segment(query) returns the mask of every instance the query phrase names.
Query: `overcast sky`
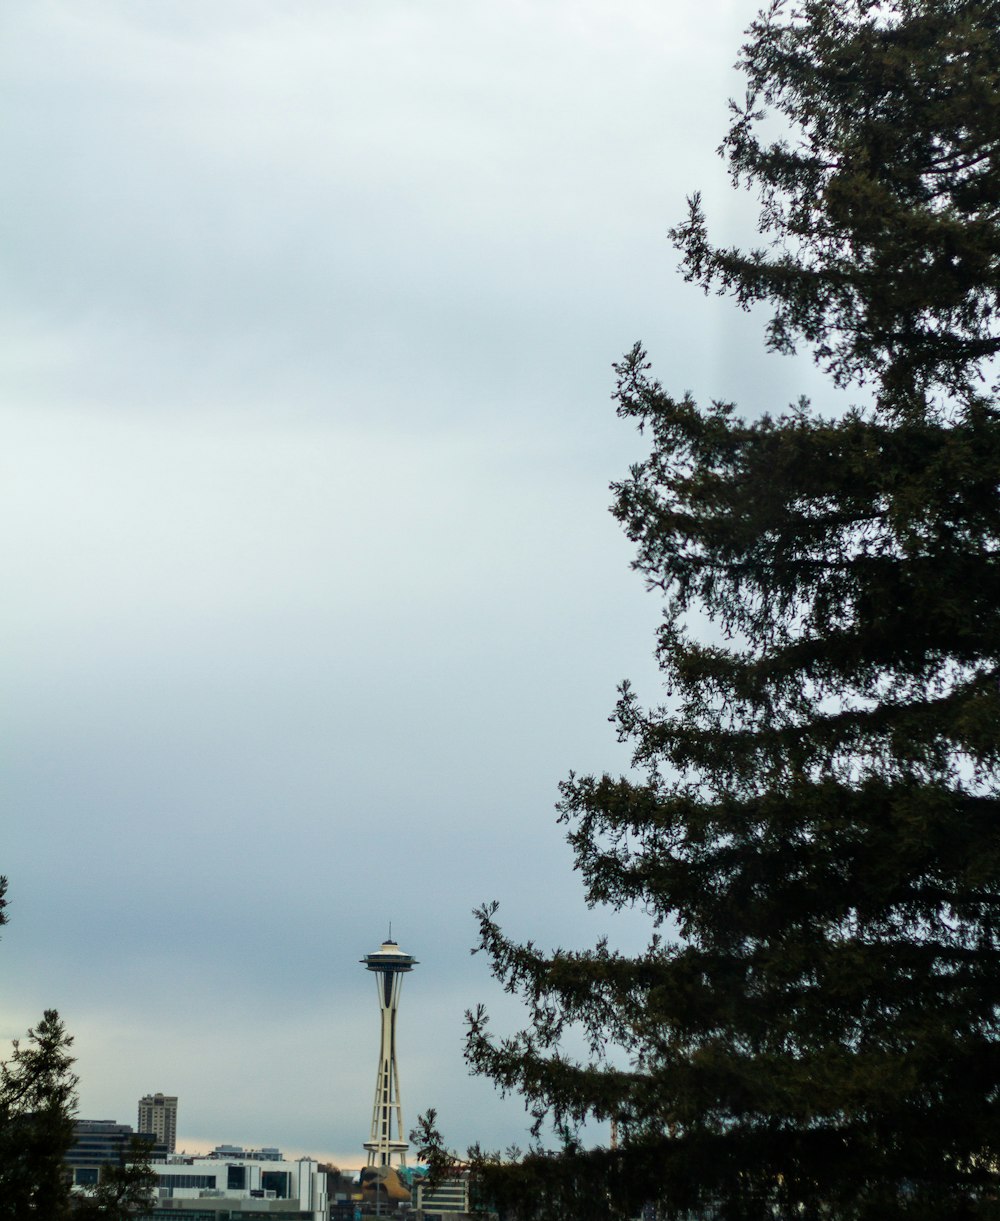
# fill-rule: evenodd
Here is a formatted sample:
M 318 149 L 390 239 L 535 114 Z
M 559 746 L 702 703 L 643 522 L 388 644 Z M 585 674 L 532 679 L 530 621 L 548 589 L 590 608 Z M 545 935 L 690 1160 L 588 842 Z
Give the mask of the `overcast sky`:
M 468 1075 L 461 1056 L 464 1009 L 486 1000 L 500 1030 L 515 1030 L 518 1012 L 470 950 L 474 905 L 496 897 L 510 932 L 548 945 L 645 945 L 645 919 L 588 911 L 552 808 L 567 771 L 622 770 L 628 761 L 607 722 L 622 677 L 657 701 L 652 639 L 660 608 L 629 567 L 630 549 L 607 511 L 610 484 L 644 453 L 642 438 L 613 415 L 611 363 L 641 338 L 666 389 L 778 410 L 813 386 L 809 366 L 762 353 L 760 322 L 682 282 L 666 232 L 701 188 L 717 235 L 743 241 L 753 233 L 752 199 L 731 192 L 716 149 L 741 80 L 731 69 L 755 5 L 727 0 L 12 0 L 0 9 L 2 410 L 4 793 L 0 870 L 10 875 L 11 921 L 0 946 L 0 1040 L 9 1040 L 56 1006 L 76 1039 L 82 1116 L 135 1123 L 137 1097 L 150 1090 L 179 1094 L 179 1145 L 270 1144 L 359 1166 L 370 1120 L 379 1031 L 374 985 L 357 960 L 392 934 L 421 963 L 404 983 L 399 1063 L 407 1128 L 431 1105 L 453 1145 L 525 1143 L 524 1107 Z

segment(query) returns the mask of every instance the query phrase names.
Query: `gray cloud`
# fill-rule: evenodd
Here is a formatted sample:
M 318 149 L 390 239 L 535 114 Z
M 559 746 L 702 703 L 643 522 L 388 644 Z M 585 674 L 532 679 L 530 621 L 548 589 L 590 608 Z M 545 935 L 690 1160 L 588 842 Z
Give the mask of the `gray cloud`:
M 606 719 L 626 674 L 653 700 L 656 603 L 628 570 L 629 550 L 606 511 L 607 487 L 643 450 L 609 405 L 612 360 L 644 335 L 667 387 L 777 409 L 818 382 L 807 365 L 761 357 L 760 323 L 681 284 L 665 234 L 699 185 L 723 230 L 740 238 L 751 221 L 730 199 L 716 158 L 745 8 L 645 3 L 431 4 L 95 3 L 41 0 L 0 15 L 4 216 L 12 234 L 0 283 L 0 314 L 15 343 L 0 361 L 5 438 L 0 504 L 5 522 L 6 828 L 0 865 L 10 876 L 13 921 L 0 948 L 7 1039 L 56 1004 L 78 1036 L 83 1113 L 130 1121 L 138 1094 L 159 1089 L 181 1095 L 181 1140 L 266 1142 L 319 1152 L 361 1151 L 375 1059 L 374 997 L 358 961 L 392 927 L 422 965 L 407 983 L 401 1031 L 407 1116 L 437 1104 L 453 1142 L 523 1140 L 521 1107 L 466 1076 L 460 1055 L 462 1009 L 490 997 L 509 1029 L 517 1014 L 469 954 L 472 905 L 497 896 L 514 931 L 545 943 L 586 944 L 604 931 L 633 947 L 647 934 L 641 916 L 586 911 L 552 807 L 565 772 L 627 766 Z

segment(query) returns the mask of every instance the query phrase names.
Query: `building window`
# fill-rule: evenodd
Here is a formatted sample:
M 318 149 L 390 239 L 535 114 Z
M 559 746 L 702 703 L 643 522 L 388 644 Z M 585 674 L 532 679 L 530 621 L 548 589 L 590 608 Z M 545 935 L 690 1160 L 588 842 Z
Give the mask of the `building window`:
M 277 1199 L 288 1199 L 290 1195 L 290 1176 L 288 1172 L 272 1171 L 263 1171 L 261 1177 L 261 1187 L 265 1190 L 273 1190 Z

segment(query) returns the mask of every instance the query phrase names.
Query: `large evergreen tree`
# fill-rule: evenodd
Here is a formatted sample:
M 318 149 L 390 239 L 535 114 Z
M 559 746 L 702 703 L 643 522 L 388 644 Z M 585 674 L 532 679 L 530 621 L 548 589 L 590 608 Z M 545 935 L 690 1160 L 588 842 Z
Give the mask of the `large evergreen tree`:
M 837 384 L 861 383 L 870 405 L 833 416 L 806 406 L 746 423 L 732 408 L 670 397 L 652 378 L 638 346 L 619 366 L 618 409 L 650 437 L 650 453 L 615 490 L 614 512 L 637 547 L 636 567 L 666 600 L 657 649 L 667 693 L 661 707 L 645 708 L 625 684 L 616 713 L 619 736 L 635 750 L 632 777 L 571 777 L 562 787 L 561 812 L 590 903 L 644 906 L 661 926 L 644 956 L 630 959 L 607 950 L 547 953 L 506 939 L 491 907 L 480 912 L 481 942 L 497 977 L 529 1003 L 530 1027 L 514 1039 L 492 1039 L 483 1012 L 471 1016 L 469 1062 L 565 1131 L 565 1149 L 512 1164 L 477 1158 L 478 1180 L 500 1205 L 521 1215 L 606 1216 L 654 1199 L 664 1213 L 740 1218 L 950 1218 L 996 1216 L 1000 1170 L 1000 412 L 991 381 L 1000 332 L 1000 0 L 808 0 L 794 11 L 777 2 L 752 25 L 742 61 L 749 87 L 723 148 L 737 180 L 759 189 L 765 246 L 748 252 L 713 247 L 697 200 L 676 234 L 688 278 L 774 309 L 767 341 L 783 352 L 804 341 Z M 573 1141 L 573 1126 L 587 1117 L 617 1121 L 618 1148 L 584 1151 Z M 588 1035 L 594 1057 L 580 1063 L 561 1049 L 570 1028 Z M 784 120 L 785 138 L 764 139 L 763 116 Z

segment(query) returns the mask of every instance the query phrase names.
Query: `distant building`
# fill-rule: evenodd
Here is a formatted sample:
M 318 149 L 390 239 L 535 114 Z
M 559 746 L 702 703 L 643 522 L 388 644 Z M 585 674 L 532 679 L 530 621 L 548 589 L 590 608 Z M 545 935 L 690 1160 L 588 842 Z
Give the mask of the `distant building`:
M 261 1159 L 262 1150 L 243 1151 L 235 1147 L 220 1147 L 207 1157 L 169 1156 L 151 1165 L 157 1180 L 154 1202 L 148 1216 L 155 1221 L 213 1218 L 231 1220 L 250 1213 L 254 1217 L 271 1214 L 289 1221 L 328 1221 L 327 1175 L 315 1160 L 309 1158 L 287 1161 L 279 1156 L 273 1160 Z
M 206 1156 L 213 1159 L 229 1159 L 265 1161 L 283 1161 L 284 1157 L 280 1149 L 273 1147 L 264 1147 L 257 1149 L 245 1149 L 241 1146 L 222 1144 L 217 1146 Z
M 111 1120 L 75 1120 L 74 1125 L 74 1142 L 64 1159 L 70 1171 L 72 1185 L 85 1186 L 96 1184 L 99 1180 L 100 1169 L 104 1164 L 118 1165 L 127 1159 L 130 1141 L 136 1135 L 155 1140 L 151 1133 L 135 1133 L 130 1125 L 120 1124 Z M 152 1156 L 166 1156 L 166 1148 L 161 1144 L 154 1144 Z
M 341 1171 L 339 1167 L 329 1164 L 320 1163 L 320 1172 L 325 1173 L 329 1212 L 329 1221 L 355 1221 L 355 1213 L 362 1205 L 364 1197 L 355 1173 Z
M 443 1221 L 443 1218 L 468 1214 L 470 1210 L 469 1176 L 467 1171 L 460 1171 L 453 1176 L 442 1180 L 432 1191 L 419 1177 L 414 1180 L 415 1195 L 414 1202 L 418 1217 L 425 1221 Z
M 158 1144 L 163 1144 L 169 1153 L 173 1153 L 176 1148 L 176 1127 L 178 1100 L 177 1096 L 167 1096 L 161 1093 L 151 1094 L 140 1099 L 138 1105 L 138 1129 L 142 1132 L 152 1133 Z

